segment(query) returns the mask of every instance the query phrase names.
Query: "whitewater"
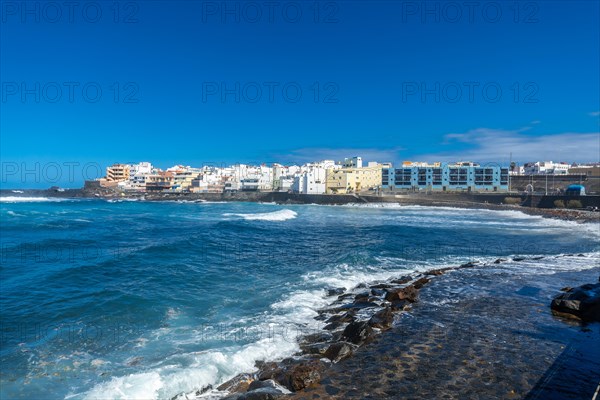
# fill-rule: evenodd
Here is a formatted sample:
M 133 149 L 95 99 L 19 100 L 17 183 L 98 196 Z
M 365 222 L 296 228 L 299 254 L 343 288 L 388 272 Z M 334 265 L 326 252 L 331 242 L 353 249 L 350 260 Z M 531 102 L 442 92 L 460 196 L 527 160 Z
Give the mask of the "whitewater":
M 43 392 L 48 399 L 164 399 L 217 385 L 242 372 L 252 372 L 256 361 L 283 359 L 299 350 L 297 337 L 323 329 L 323 323 L 314 319 L 318 309 L 328 306 L 327 288 L 351 289 L 362 283 L 386 280 L 404 274 L 473 261 L 490 262 L 499 257 L 546 256 L 545 260 L 505 263 L 503 273 L 516 276 L 543 275 L 597 268 L 600 257 L 598 226 L 546 219 L 521 213 L 408 206 L 349 207 L 239 203 L 109 202 L 100 200 L 68 201 L 11 197 L 0 202 L 3 289 L 1 293 L 3 344 L 0 354 L 2 372 L 0 392 L 2 398 L 32 398 Z M 203 395 L 207 398 L 218 398 L 224 394 L 213 390 Z

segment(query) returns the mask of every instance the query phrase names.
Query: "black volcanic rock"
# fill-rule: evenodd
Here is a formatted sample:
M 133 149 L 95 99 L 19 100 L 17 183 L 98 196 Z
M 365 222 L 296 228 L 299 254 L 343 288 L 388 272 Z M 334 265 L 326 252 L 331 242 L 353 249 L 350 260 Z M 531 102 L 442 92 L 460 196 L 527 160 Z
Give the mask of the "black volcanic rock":
M 349 324 L 345 329 L 342 336 L 352 343 L 359 344 L 363 342 L 373 334 L 373 330 L 369 324 L 365 321 L 356 321 Z
M 395 279 L 391 280 L 390 282 L 394 284 L 405 284 L 411 281 L 413 279 L 409 276 L 408 275 Z
M 329 296 L 331 296 L 340 295 L 344 293 L 346 289 L 341 287 L 339 288 L 332 288 L 328 289 L 327 294 Z
M 298 391 L 318 383 L 321 379 L 322 374 L 328 365 L 320 360 L 298 360 L 289 358 L 277 363 L 263 363 L 258 375 L 260 380 L 266 380 L 271 379 L 283 386 L 292 391 Z
M 324 356 L 333 362 L 337 362 L 352 355 L 352 354 L 357 347 L 356 345 L 343 341 L 341 342 L 332 343 L 324 354 Z
M 470 268 L 475 267 L 478 263 L 478 261 L 472 261 L 474 262 L 470 262 L 460 265 L 459 269 L 460 268 Z
M 454 268 L 448 267 L 444 268 L 436 269 L 425 272 L 425 275 L 432 276 L 437 276 L 442 275 L 446 272 L 453 269 Z
M 278 383 L 273 380 L 262 380 L 264 381 L 255 380 L 249 385 L 248 389 L 249 393 L 250 391 L 254 391 L 258 389 L 274 389 L 283 393 L 287 392 L 286 391 L 285 389 L 281 387 Z
M 348 323 L 353 321 L 354 319 L 354 313 L 352 312 L 346 312 L 346 313 L 339 315 L 335 315 L 331 316 L 328 320 L 326 320 L 327 323 L 338 322 Z
M 303 353 L 306 354 L 324 356 L 330 347 L 332 343 L 316 343 L 312 344 L 302 345 L 300 347 Z
M 385 299 L 391 302 L 401 300 L 406 300 L 410 302 L 416 302 L 418 295 L 418 290 L 415 286 L 411 285 L 403 288 L 394 288 L 386 289 L 386 294 Z
M 426 278 L 427 277 L 423 277 L 419 279 L 412 285 L 417 289 L 420 289 L 426 284 L 430 282 L 430 279 Z
M 365 299 L 365 301 L 358 301 L 351 303 L 345 304 L 337 308 L 336 311 L 343 311 L 352 310 L 354 311 L 366 308 L 378 307 L 380 306 L 376 303 L 375 303 L 369 299 Z
M 396 312 L 397 311 L 403 311 L 409 308 L 411 303 L 405 300 L 396 300 L 398 301 L 394 301 L 391 303 L 391 307 L 392 311 Z
M 368 298 L 370 296 L 370 292 L 366 291 L 364 292 L 362 292 L 355 295 L 355 300 L 366 298 Z
M 333 322 L 326 325 L 323 329 L 329 331 L 334 331 L 343 326 L 344 326 L 344 323 L 337 321 L 339 322 Z
M 217 387 L 217 390 L 222 391 L 226 391 L 232 393 L 237 393 L 246 391 L 251 383 L 256 379 L 250 374 L 243 373 L 238 375 L 226 382 Z
M 370 286 L 371 289 L 383 289 L 393 287 L 393 285 L 392 284 L 384 283 L 379 283 Z M 405 281 L 404 283 L 406 283 Z M 409 280 L 410 282 L 410 279 Z
M 310 344 L 326 342 L 330 341 L 333 339 L 333 335 L 331 333 L 327 332 L 318 332 L 306 335 L 301 338 L 301 342 L 305 344 Z
M 600 321 L 600 283 L 595 284 L 586 284 L 561 294 L 554 298 L 551 304 L 551 308 L 554 313 L 564 316 L 580 319 L 587 322 Z
M 368 322 L 370 326 L 383 330 L 390 329 L 394 318 L 393 313 L 391 307 L 386 307 L 373 315 Z

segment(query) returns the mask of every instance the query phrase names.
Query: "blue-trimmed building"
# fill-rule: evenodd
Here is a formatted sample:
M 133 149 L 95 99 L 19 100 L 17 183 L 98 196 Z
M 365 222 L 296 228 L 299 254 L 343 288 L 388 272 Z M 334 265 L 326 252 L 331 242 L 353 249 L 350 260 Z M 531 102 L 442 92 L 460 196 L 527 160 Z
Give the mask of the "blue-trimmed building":
M 473 163 L 446 164 L 437 163 L 433 165 L 423 164 L 406 164 L 401 168 L 382 168 L 382 188 L 394 191 L 409 190 L 416 191 L 420 190 L 451 191 L 499 192 L 508 191 L 509 177 L 508 168 L 487 165 L 483 166 Z

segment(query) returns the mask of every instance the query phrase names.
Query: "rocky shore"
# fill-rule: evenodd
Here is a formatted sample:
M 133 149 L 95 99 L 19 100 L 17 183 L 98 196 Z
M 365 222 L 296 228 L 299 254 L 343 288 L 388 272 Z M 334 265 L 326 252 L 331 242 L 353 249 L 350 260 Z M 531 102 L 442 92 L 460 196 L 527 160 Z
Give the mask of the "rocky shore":
M 207 387 L 195 394 L 198 395 L 207 392 L 228 400 L 265 400 L 283 398 L 327 398 L 326 387 L 322 383 L 331 368 L 341 362 L 351 358 L 358 350 L 363 348 L 376 339 L 384 340 L 385 332 L 393 328 L 403 314 L 409 311 L 418 303 L 421 289 L 450 272 L 476 268 L 483 269 L 500 265 L 508 261 L 515 263 L 530 261 L 539 261 L 545 258 L 539 256 L 533 258 L 515 257 L 511 260 L 499 258 L 487 265 L 476 261 L 457 266 L 430 270 L 423 273 L 399 276 L 384 282 L 363 283 L 353 288 L 329 288 L 327 294 L 332 300 L 329 306 L 318 311 L 317 319 L 325 324 L 323 330 L 303 336 L 299 341 L 301 351 L 293 356 L 280 361 L 264 362 L 256 363 L 256 372 L 241 374 L 215 388 Z M 320 393 L 326 397 L 303 397 L 306 391 Z M 577 257 L 577 255 L 565 255 L 564 257 Z M 173 399 L 182 399 L 187 398 L 178 396 Z

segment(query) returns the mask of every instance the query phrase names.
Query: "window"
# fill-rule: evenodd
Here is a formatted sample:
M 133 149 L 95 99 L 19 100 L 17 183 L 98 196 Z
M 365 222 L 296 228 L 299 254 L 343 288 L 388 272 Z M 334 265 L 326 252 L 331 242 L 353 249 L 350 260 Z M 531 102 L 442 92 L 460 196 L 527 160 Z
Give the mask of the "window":
M 441 168 L 433 168 L 432 171 L 432 184 L 435 185 L 441 185 L 442 183 L 442 172 Z
M 411 186 L 412 178 L 412 170 L 410 169 L 396 169 L 395 171 L 395 175 L 394 184 L 397 186 Z

